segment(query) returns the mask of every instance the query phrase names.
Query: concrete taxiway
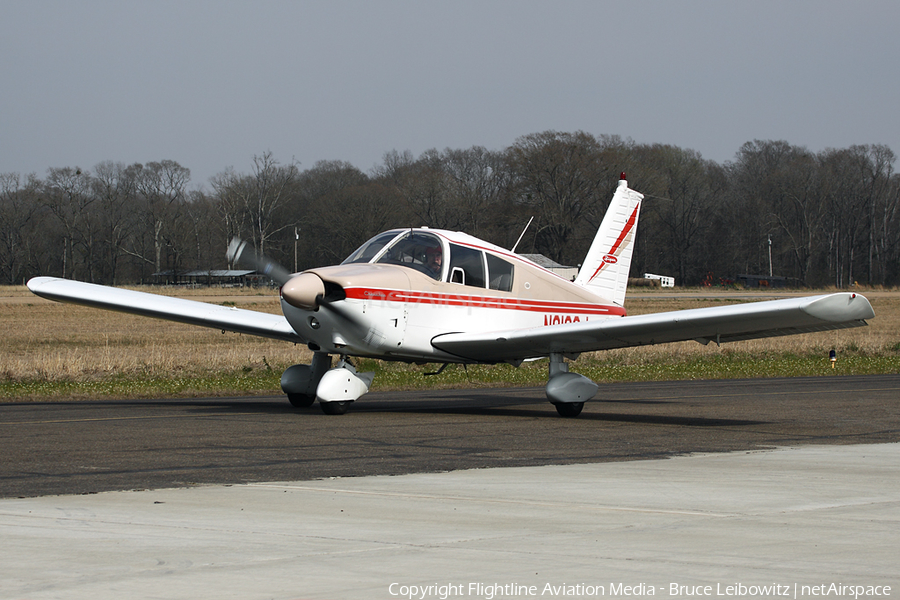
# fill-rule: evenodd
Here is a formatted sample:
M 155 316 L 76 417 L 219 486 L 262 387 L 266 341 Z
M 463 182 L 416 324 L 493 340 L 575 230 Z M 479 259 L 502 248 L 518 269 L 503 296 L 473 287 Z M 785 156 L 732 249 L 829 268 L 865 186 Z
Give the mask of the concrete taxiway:
M 900 444 L 813 446 L 601 464 L 479 469 L 441 473 L 328 479 L 290 483 L 266 483 L 0 500 L 0 598 L 216 598 L 415 598 L 592 597 L 652 596 L 666 598 L 712 595 L 721 598 L 850 596 L 867 597 L 896 597 L 900 591 L 900 526 Z

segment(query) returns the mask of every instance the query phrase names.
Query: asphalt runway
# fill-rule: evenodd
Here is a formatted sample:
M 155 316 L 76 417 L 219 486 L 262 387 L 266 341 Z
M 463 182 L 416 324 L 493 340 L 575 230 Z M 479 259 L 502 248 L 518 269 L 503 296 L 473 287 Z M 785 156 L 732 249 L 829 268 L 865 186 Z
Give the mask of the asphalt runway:
M 719 452 L 802 445 L 900 442 L 900 375 L 878 376 L 603 384 L 597 397 L 577 419 L 560 419 L 540 388 L 455 390 L 374 393 L 363 397 L 345 416 L 325 416 L 317 406 L 294 410 L 283 397 L 16 403 L 0 405 L 0 498 L 183 487 L 199 484 L 229 484 L 437 472 L 492 467 L 590 463 L 658 458 L 681 454 Z

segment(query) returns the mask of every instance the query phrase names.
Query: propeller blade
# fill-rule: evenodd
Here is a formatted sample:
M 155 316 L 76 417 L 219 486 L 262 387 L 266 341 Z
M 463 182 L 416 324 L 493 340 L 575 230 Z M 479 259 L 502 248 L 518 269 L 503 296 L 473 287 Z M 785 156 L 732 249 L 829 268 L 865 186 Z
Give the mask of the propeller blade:
M 247 242 L 234 237 L 229 245 L 226 255 L 229 261 L 242 264 L 268 276 L 278 284 L 282 286 L 292 279 L 292 275 L 287 270 L 274 261 L 263 255 L 259 255 L 255 252 L 246 252 Z
M 325 285 L 320 277 L 312 273 L 291 274 L 277 263 L 265 256 L 247 251 L 248 243 L 236 237 L 230 243 L 226 254 L 229 261 L 243 264 L 269 276 L 281 286 L 281 297 L 289 304 L 295 307 L 306 310 L 316 310 L 320 307 L 326 307 L 339 316 L 351 323 L 355 323 L 353 318 L 336 307 L 330 305 L 329 301 L 325 299 Z

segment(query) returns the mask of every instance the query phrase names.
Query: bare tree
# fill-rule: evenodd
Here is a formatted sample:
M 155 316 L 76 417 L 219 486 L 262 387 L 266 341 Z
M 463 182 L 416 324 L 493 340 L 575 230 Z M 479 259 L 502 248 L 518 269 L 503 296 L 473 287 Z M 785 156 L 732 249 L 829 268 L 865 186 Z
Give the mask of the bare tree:
M 88 248 L 83 248 L 83 254 L 92 254 L 90 227 L 84 226 L 89 216 L 87 209 L 97 200 L 91 191 L 92 184 L 90 176 L 79 168 L 50 168 L 44 186 L 44 196 L 46 204 L 64 228 L 62 260 L 62 276 L 78 277 L 78 266 L 75 254 L 75 247 L 80 244 L 86 244 Z M 89 280 L 93 280 L 92 265 L 89 261 L 87 266 Z M 83 260 L 81 266 L 85 266 Z
M 587 209 L 601 201 L 600 196 L 610 190 L 608 172 L 601 158 L 602 148 L 596 137 L 583 132 L 567 133 L 548 131 L 521 137 L 506 151 L 507 167 L 512 175 L 518 201 L 528 206 L 538 217 L 535 235 L 535 245 L 538 250 L 556 261 L 575 260 L 575 255 L 567 246 Z
M 866 193 L 868 239 L 867 258 L 867 283 L 871 284 L 875 283 L 884 284 L 886 280 L 889 255 L 889 246 L 896 244 L 896 239 L 891 239 L 891 223 L 896 219 L 898 208 L 898 199 L 895 187 L 897 181 L 894 177 L 893 165 L 897 157 L 886 145 L 866 145 L 864 146 L 852 146 L 851 150 L 865 157 L 860 163 L 862 170 L 860 174 L 860 183 Z
M 164 160 L 159 162 L 151 162 L 144 165 L 137 164 L 132 167 L 135 172 L 137 188 L 142 200 L 142 218 L 152 240 L 153 254 L 152 263 L 157 273 L 162 271 L 162 254 L 167 241 L 167 233 L 172 243 L 171 234 L 181 213 L 181 205 L 185 202 L 186 187 L 190 179 L 190 170 L 171 160 Z M 151 260 L 141 252 L 133 252 L 147 261 Z
M 273 157 L 271 152 L 267 151 L 260 156 L 253 156 L 254 167 L 246 201 L 246 205 L 254 227 L 253 239 L 261 254 L 265 254 L 268 241 L 274 234 L 292 225 L 279 219 L 279 212 L 289 200 L 298 176 L 298 169 L 295 163 L 281 166 Z
M 448 229 L 458 229 L 459 215 L 451 209 L 448 197 L 447 179 L 444 168 L 444 159 L 436 149 L 428 149 L 418 159 L 414 159 L 410 153 L 399 154 L 395 151 L 385 154 L 385 168 L 375 172 L 383 180 L 390 181 L 397 191 L 405 204 L 417 220 L 416 225 Z
M 124 249 L 133 229 L 134 222 L 132 211 L 136 200 L 137 186 L 134 170 L 127 168 L 124 164 L 105 161 L 95 166 L 92 182 L 94 195 L 97 203 L 97 210 L 101 226 L 103 262 L 104 280 L 113 285 L 117 283 L 120 258 L 125 254 Z
M 248 216 L 245 210 L 245 203 L 244 199 L 247 194 L 241 190 L 242 178 L 234 172 L 232 167 L 214 176 L 210 181 L 214 191 L 215 203 L 220 218 L 219 222 L 224 234 L 225 241 L 243 236 L 246 228 L 246 221 Z M 231 263 L 230 268 L 235 267 Z
M 695 281 L 701 279 L 705 271 L 702 259 L 698 254 L 702 247 L 701 241 L 712 233 L 709 229 L 716 199 L 721 190 L 713 187 L 709 171 L 713 166 L 696 152 L 666 145 L 654 145 L 644 149 L 642 154 L 645 163 L 641 170 L 652 184 L 642 188 L 645 198 L 645 213 L 648 217 L 655 215 L 656 235 L 647 231 L 646 225 L 642 237 L 652 236 L 665 249 L 659 256 L 670 269 L 674 269 L 680 282 Z M 653 173 L 649 176 L 645 175 L 649 171 Z
M 253 157 L 253 172 L 249 175 L 240 175 L 230 169 L 212 179 L 212 184 L 222 204 L 228 232 L 238 236 L 244 236 L 244 226 L 252 242 L 259 252 L 263 254 L 267 253 L 267 245 L 275 234 L 293 225 L 283 214 L 285 208 L 295 194 L 299 171 L 296 163 L 281 166 L 269 151 Z
M 317 233 L 312 261 L 316 263 L 333 263 L 342 260 L 367 239 L 381 232 L 401 225 L 398 218 L 400 212 L 396 189 L 375 181 L 364 185 L 339 189 L 325 195 L 310 210 L 309 220 Z
M 28 255 L 28 248 L 31 244 L 29 227 L 39 208 L 38 193 L 40 182 L 32 174 L 23 182 L 17 173 L 0 174 L 0 280 L 10 284 L 15 284 L 23 278 Z
M 498 215 L 492 213 L 492 208 L 496 209 L 507 195 L 510 181 L 509 175 L 503 164 L 503 156 L 499 153 L 491 152 L 483 147 L 476 146 L 465 150 L 457 150 L 445 149 L 442 159 L 445 176 L 448 202 L 451 208 L 458 215 L 456 224 L 457 228 L 480 237 L 485 237 L 489 228 L 487 224 Z

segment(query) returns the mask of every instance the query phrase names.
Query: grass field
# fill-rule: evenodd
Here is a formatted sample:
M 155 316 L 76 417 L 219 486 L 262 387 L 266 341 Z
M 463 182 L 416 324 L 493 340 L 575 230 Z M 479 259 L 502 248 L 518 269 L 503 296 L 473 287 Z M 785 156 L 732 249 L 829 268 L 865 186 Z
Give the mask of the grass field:
M 302 346 L 151 319 L 46 301 L 19 287 L 0 287 L 0 401 L 96 398 L 176 397 L 280 393 L 280 373 L 289 365 L 309 361 L 312 353 Z M 708 346 L 687 342 L 582 355 L 570 368 L 599 382 L 886 373 L 900 373 L 900 291 L 864 290 L 877 314 L 866 328 Z M 440 376 L 424 377 L 422 373 L 435 370 L 436 365 L 421 366 L 366 360 L 359 367 L 376 371 L 374 390 L 533 385 L 544 385 L 547 375 L 547 360 L 528 363 L 517 369 L 510 366 L 449 366 Z M 680 290 L 675 294 L 656 291 L 631 294 L 625 305 L 630 315 L 743 302 L 772 295 L 729 291 Z M 273 313 L 281 312 L 275 290 L 194 289 L 176 291 L 179 296 Z M 827 354 L 834 347 L 839 358 L 833 370 Z M 172 289 L 155 289 L 155 293 L 176 294 Z

